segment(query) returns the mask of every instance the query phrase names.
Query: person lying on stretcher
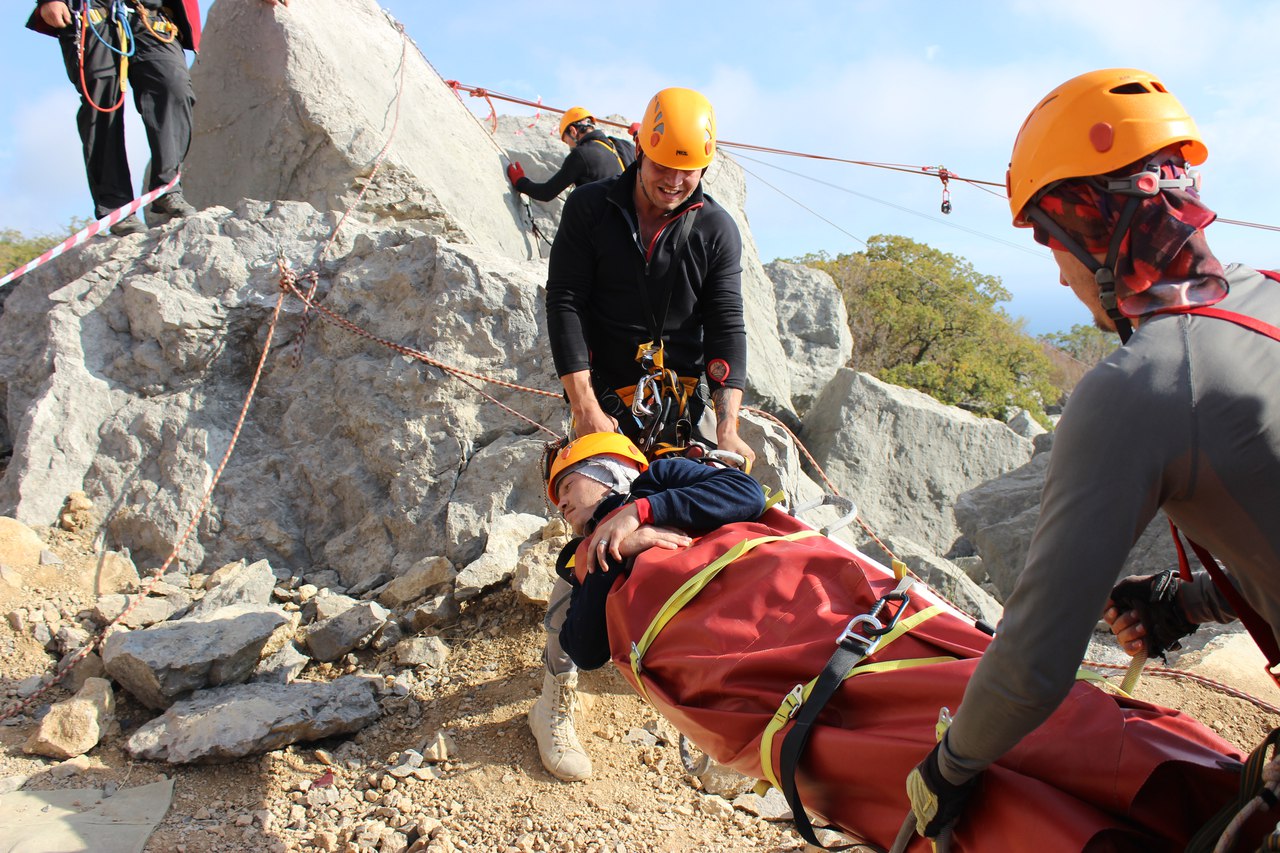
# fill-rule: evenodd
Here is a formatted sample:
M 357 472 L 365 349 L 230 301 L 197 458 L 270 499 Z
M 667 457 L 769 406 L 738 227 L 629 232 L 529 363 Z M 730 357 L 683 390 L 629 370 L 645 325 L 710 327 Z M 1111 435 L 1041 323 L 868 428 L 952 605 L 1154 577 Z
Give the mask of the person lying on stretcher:
M 560 637 L 563 648 L 581 669 L 599 669 L 611 660 L 604 603 L 615 582 L 624 575 L 629 559 L 652 547 L 673 550 L 690 544 L 694 535 L 734 522 L 756 519 L 765 509 L 765 498 L 759 483 L 738 469 L 716 467 L 684 458 L 666 458 L 650 463 L 628 438 L 618 433 L 594 433 L 580 437 L 557 452 L 548 472 L 548 496 L 576 534 L 557 559 L 557 572 L 574 586 L 569 613 Z

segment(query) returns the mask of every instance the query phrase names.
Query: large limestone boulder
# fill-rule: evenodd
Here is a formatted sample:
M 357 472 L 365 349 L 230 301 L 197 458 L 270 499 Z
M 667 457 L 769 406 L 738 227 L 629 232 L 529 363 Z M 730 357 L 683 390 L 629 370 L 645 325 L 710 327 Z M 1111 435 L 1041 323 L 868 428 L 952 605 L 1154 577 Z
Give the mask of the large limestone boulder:
M 0 320 L 0 374 L 15 451 L 0 482 L 0 511 L 28 524 L 51 524 L 66 494 L 82 487 L 98 506 L 113 507 L 103 524 L 111 540 L 128 546 L 141 567 L 164 559 L 200 504 L 210 478 L 225 453 L 264 346 L 279 288 L 275 259 L 281 254 L 303 265 L 318 254 L 331 229 L 331 220 L 303 203 L 281 202 L 214 208 L 131 241 L 105 241 L 36 271 L 9 293 Z M 516 511 L 547 516 L 537 463 L 546 434 L 530 438 L 533 427 L 432 367 L 317 320 L 299 350 L 300 304 L 288 297 L 244 429 L 209 510 L 180 554 L 183 563 L 209 571 L 251 553 L 286 571 L 304 566 L 337 570 L 345 587 L 380 574 L 399 575 L 428 555 L 443 555 L 460 567 L 480 556 L 491 520 Z M 558 385 L 544 344 L 543 271 L 473 247 L 449 244 L 404 226 L 373 226 L 348 220 L 321 269 L 319 289 L 327 307 L 388 339 L 465 370 L 552 392 Z M 563 400 L 489 385 L 488 393 L 533 421 L 558 431 L 563 422 Z M 134 299 L 139 290 L 164 298 Z
M 1046 450 L 1037 454 L 1026 464 L 1005 474 L 975 486 L 958 497 L 955 503 L 955 518 L 958 526 L 982 559 L 982 565 L 1002 600 L 1011 593 L 1023 569 L 1039 516 L 1041 490 L 1051 458 L 1051 435 L 1041 443 Z M 1176 564 L 1176 555 L 1165 514 L 1159 511 L 1135 544 L 1117 578 L 1162 571 Z
M 244 682 L 253 674 L 261 659 L 273 655 L 289 641 L 295 624 L 284 613 L 273 609 L 236 605 L 204 615 L 166 623 L 143 630 L 112 633 L 104 643 L 102 655 L 107 674 L 149 708 L 165 709 L 180 697 L 196 689 Z
M 314 740 L 355 732 L 376 720 L 380 714 L 371 680 L 357 676 L 344 676 L 331 683 L 296 682 L 288 685 L 259 683 L 199 691 L 138 729 L 127 741 L 126 748 L 133 757 L 172 763 L 221 763 L 274 750 L 295 742 Z
M 847 364 L 853 352 L 853 337 L 849 328 L 847 307 L 832 277 L 824 271 L 779 260 L 765 266 L 765 271 L 773 285 L 777 308 L 777 334 L 787 357 L 791 381 L 791 399 L 797 413 L 803 417 L 836 371 Z
M 960 534 L 952 513 L 955 502 L 960 493 L 1029 461 L 1034 447 L 1031 441 L 1015 434 L 999 421 L 980 418 L 958 408 L 946 406 L 923 393 L 884 383 L 866 374 L 843 368 L 831 380 L 805 419 L 803 436 L 812 453 L 841 491 L 855 501 L 864 520 L 878 533 L 905 537 L 947 556 Z
M 245 3 L 216 3 L 208 12 L 200 58 L 191 75 L 199 106 L 183 181 L 188 198 L 199 206 L 235 206 L 242 198 L 303 200 L 322 210 L 343 210 L 365 183 L 384 145 L 390 142 L 378 173 L 364 196 L 364 208 L 402 220 L 412 220 L 452 241 L 472 243 L 517 259 L 536 256 L 534 238 L 523 225 L 505 174 L 502 152 L 482 126 L 374 0 L 311 0 L 297 9 Z M 397 85 L 403 74 L 403 92 L 397 103 Z

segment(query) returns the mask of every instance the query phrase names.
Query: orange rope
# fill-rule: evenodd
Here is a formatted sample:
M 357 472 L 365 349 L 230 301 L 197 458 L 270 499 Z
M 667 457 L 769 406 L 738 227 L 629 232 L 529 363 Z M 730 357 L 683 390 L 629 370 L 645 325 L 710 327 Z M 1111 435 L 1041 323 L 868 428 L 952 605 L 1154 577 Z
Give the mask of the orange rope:
M 84 64 L 85 26 L 85 21 L 91 10 L 87 6 L 78 19 L 77 44 L 80 85 L 84 100 L 96 111 L 104 113 L 111 113 L 121 109 L 125 100 L 125 79 L 120 79 L 120 97 L 114 106 L 105 108 L 95 103 L 89 93 L 86 81 Z
M 1176 670 L 1169 668 L 1149 665 L 1142 670 L 1143 674 L 1149 674 L 1161 677 L 1195 682 L 1229 696 L 1249 702 L 1270 713 L 1280 715 L 1280 707 L 1274 705 L 1240 690 L 1210 678 L 1193 673 Z M 1086 667 L 1117 670 L 1127 670 L 1129 665 L 1104 663 L 1085 660 L 1081 664 Z

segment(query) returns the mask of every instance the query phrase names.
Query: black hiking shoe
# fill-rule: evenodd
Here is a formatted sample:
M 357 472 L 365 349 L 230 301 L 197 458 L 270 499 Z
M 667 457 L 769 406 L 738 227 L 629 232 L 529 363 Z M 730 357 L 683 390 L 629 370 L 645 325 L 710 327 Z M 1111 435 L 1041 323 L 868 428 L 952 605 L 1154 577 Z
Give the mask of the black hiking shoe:
M 184 218 L 197 212 L 196 208 L 187 201 L 178 189 L 161 196 L 151 203 L 148 220 L 153 225 L 162 224 L 174 218 Z
M 110 233 L 116 236 L 124 236 L 145 233 L 147 228 L 141 221 L 134 216 L 130 216 L 114 224 L 109 227 Z

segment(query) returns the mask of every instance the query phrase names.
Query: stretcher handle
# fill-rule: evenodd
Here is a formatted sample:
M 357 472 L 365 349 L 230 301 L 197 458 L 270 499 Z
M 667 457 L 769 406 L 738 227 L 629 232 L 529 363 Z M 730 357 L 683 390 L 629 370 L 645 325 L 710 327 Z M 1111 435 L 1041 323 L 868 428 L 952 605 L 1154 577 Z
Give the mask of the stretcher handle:
M 704 753 L 695 761 L 692 754 L 694 746 L 687 736 L 682 733 L 679 740 L 679 751 L 682 763 L 686 771 L 692 776 L 699 777 L 708 772 L 714 764 L 711 756 Z
M 905 853 L 916 833 L 916 820 L 913 812 L 909 811 L 895 839 L 893 846 L 889 849 L 889 853 Z M 941 833 L 934 841 L 933 848 L 934 853 L 950 853 L 952 845 L 952 830 L 948 828 Z
M 825 494 L 820 498 L 792 507 L 790 514 L 794 517 L 799 517 L 800 513 L 809 511 L 824 506 L 834 506 L 844 513 L 841 518 L 829 525 L 820 528 L 819 532 L 824 536 L 828 535 L 849 525 L 857 518 L 858 512 L 857 506 L 848 498 L 839 495 Z

